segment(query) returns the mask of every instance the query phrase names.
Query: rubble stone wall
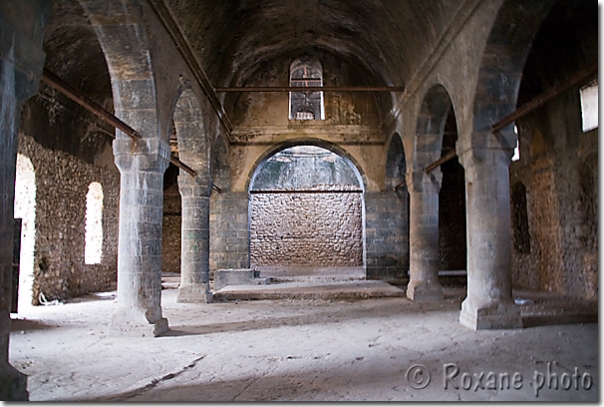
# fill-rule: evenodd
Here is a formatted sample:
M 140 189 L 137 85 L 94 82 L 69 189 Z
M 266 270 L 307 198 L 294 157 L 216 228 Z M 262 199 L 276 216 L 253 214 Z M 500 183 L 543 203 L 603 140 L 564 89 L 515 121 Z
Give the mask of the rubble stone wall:
M 598 191 L 598 129 L 582 133 L 578 89 L 572 89 L 527 119 L 519 126 L 521 152 L 519 161 L 512 163 L 510 170 L 510 180 L 513 235 L 512 283 L 515 288 L 548 291 L 579 298 L 598 299 L 598 220 L 597 213 Z M 574 105 L 578 109 L 568 109 Z
M 222 191 L 222 195 L 213 191 L 210 200 L 210 270 L 229 268 L 237 269 L 242 268 L 248 268 L 250 263 L 249 256 L 250 243 L 249 236 L 248 193 Z
M 260 267 L 276 265 L 284 266 L 346 267 L 363 265 L 362 193 L 293 193 L 259 193 L 251 195 L 251 222 L 250 229 L 251 265 Z
M 41 292 L 48 301 L 55 299 L 65 299 L 88 293 L 114 289 L 117 276 L 118 208 L 119 200 L 119 174 L 115 169 L 97 167 L 62 151 L 54 151 L 43 147 L 30 137 L 20 134 L 19 139 L 19 153 L 29 158 L 34 166 L 36 185 L 36 201 L 33 300 L 34 305 L 38 305 Z M 99 182 L 103 189 L 103 248 L 101 264 L 85 264 L 84 254 L 85 246 L 86 201 L 89 185 L 93 182 Z
M 366 210 L 366 262 L 367 278 L 396 282 L 404 281 L 408 278 L 409 262 L 409 197 L 405 187 L 397 192 L 387 191 L 376 193 L 369 193 L 365 194 Z
M 181 202 L 181 198 L 176 187 L 168 192 L 164 193 L 164 200 L 162 232 L 162 271 L 167 272 L 173 272 L 180 273 L 181 261 L 181 221 L 182 215 Z

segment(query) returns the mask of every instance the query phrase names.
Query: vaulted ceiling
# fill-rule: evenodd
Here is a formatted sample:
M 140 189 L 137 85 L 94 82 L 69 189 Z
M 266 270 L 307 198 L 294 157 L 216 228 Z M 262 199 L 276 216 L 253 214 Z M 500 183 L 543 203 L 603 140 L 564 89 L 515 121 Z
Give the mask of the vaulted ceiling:
M 371 82 L 377 84 L 403 86 L 436 43 L 463 1 L 457 0 L 438 0 L 424 1 L 402 0 L 314 0 L 310 1 L 288 0 L 165 0 L 203 64 L 206 71 L 215 86 L 241 85 L 262 64 L 284 54 L 301 53 L 310 49 L 318 49 L 343 59 L 351 64 L 360 64 L 375 76 Z

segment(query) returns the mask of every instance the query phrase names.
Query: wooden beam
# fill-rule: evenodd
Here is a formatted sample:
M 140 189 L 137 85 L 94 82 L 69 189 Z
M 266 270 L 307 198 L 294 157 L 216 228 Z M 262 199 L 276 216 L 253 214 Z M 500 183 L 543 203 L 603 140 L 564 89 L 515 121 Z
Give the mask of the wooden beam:
M 402 188 L 406 186 L 406 181 L 404 181 L 394 187 L 394 192 L 395 192 Z
M 74 88 L 52 72 L 44 68 L 41 80 L 46 84 L 80 105 L 101 119 L 132 138 L 138 140 L 143 138 L 141 134 L 102 107 L 78 90 Z M 172 155 L 169 162 L 173 164 L 193 176 L 197 175 L 195 171 Z
M 590 79 L 598 74 L 598 62 L 595 63 L 580 71 L 567 80 L 539 95 L 517 109 L 491 126 L 493 132 L 497 132 L 519 119 L 524 117 L 552 100 L 572 87 L 583 83 Z
M 574 86 L 584 83 L 598 74 L 598 64 L 597 62 L 580 71 L 567 80 L 560 84 L 537 96 L 508 115 L 491 126 L 492 131 L 496 133 L 515 121 L 524 117 L 557 97 Z M 456 151 L 453 150 L 429 165 L 425 169 L 427 174 L 439 166 L 449 161 L 457 156 Z
M 384 86 L 321 86 L 299 87 L 284 86 L 282 87 L 219 87 L 215 88 L 215 92 L 295 92 L 374 92 L 402 92 L 406 89 L 404 87 Z
M 457 153 L 454 149 L 426 167 L 425 168 L 425 173 L 429 173 L 441 165 L 457 157 Z

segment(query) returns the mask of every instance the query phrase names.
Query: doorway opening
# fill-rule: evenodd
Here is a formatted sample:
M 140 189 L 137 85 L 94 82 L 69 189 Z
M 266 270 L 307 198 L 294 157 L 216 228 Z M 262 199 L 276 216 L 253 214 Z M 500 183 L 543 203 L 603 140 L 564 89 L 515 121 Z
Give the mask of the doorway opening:
M 15 182 L 14 217 L 21 220 L 21 239 L 18 296 L 18 302 L 17 309 L 22 311 L 26 308 L 33 306 L 34 262 L 35 238 L 36 230 L 35 226 L 36 210 L 36 179 L 34 167 L 30 159 L 24 155 L 18 154 L 17 159 Z

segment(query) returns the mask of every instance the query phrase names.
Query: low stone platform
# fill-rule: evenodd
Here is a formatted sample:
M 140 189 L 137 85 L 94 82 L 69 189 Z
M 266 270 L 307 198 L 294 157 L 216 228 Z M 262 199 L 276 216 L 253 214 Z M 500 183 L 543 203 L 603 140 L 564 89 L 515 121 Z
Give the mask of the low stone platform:
M 391 297 L 405 297 L 405 291 L 399 288 L 382 281 L 366 280 L 338 281 L 330 281 L 326 279 L 311 279 L 301 280 L 286 282 L 273 282 L 269 285 L 260 286 L 240 285 L 228 285 L 214 292 L 213 297 L 214 301 L 255 300 L 300 299 L 317 299 L 350 300 Z

